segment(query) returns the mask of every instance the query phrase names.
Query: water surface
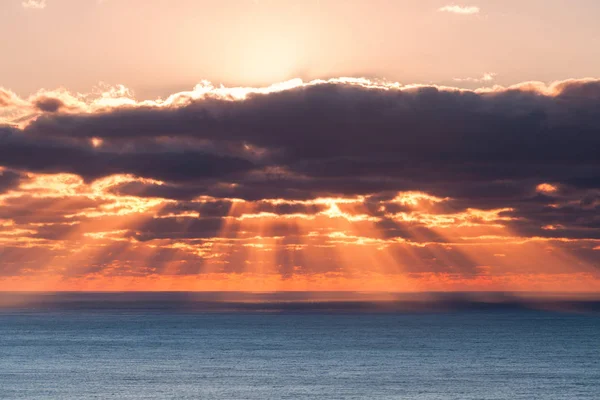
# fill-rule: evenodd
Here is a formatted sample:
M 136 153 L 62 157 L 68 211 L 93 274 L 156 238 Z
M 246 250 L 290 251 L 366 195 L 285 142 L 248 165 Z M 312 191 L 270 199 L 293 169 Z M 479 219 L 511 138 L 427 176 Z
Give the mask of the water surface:
M 5 309 L 0 311 L 0 397 L 8 399 L 345 399 L 600 399 L 600 319 L 599 315 L 533 311 L 473 311 L 434 313 L 222 312 L 174 312 L 170 310 L 57 310 Z

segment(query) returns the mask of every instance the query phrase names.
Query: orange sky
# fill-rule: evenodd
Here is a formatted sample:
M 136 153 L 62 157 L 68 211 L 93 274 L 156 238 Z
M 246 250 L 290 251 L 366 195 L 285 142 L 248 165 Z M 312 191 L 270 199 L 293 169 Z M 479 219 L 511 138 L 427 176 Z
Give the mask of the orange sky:
M 483 0 L 456 2 L 441 0 L 222 0 L 178 0 L 176 5 L 165 0 L 31 0 L 45 7 L 24 7 L 24 0 L 3 0 L 0 5 L 3 22 L 0 26 L 0 36 L 10 38 L 1 42 L 0 84 L 24 96 L 43 88 L 63 87 L 82 93 L 88 92 L 100 82 L 126 85 L 142 98 L 164 96 L 191 87 L 203 79 L 227 85 L 261 86 L 297 77 L 307 80 L 339 76 L 360 76 L 381 77 L 404 83 L 428 83 L 476 87 L 496 84 L 508 85 L 531 80 L 549 81 L 594 76 L 600 68 L 599 35 L 596 18 L 600 5 L 596 0 Z

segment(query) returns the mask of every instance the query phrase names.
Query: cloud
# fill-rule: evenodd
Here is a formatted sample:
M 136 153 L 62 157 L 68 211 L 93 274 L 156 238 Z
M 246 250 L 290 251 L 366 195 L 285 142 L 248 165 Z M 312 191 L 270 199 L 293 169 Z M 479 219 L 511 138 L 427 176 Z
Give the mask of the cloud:
M 230 174 L 251 170 L 255 167 L 250 160 L 224 154 L 215 154 L 201 148 L 187 150 L 183 145 L 165 146 L 155 143 L 133 147 L 129 151 L 115 148 L 97 150 L 91 142 L 79 143 L 51 138 L 28 138 L 12 128 L 0 128 L 0 153 L 4 165 L 35 172 L 48 173 L 66 172 L 77 174 L 87 179 L 94 179 L 114 174 L 128 173 L 176 182 L 201 179 L 215 179 Z
M 16 187 L 21 183 L 24 178 L 23 174 L 17 173 L 18 172 L 3 170 L 0 166 L 0 194 L 6 191 Z
M 490 72 L 485 72 L 481 77 L 475 78 L 471 77 L 461 78 L 453 78 L 454 81 L 459 82 L 466 82 L 481 83 L 490 82 L 494 81 L 497 75 L 496 73 Z
M 226 273 L 270 271 L 284 277 L 309 276 L 365 268 L 396 268 L 411 274 L 455 274 L 461 279 L 529 273 L 555 272 L 594 270 L 599 265 L 600 221 L 600 164 L 598 160 L 600 81 L 592 79 L 571 80 L 547 84 L 536 82 L 474 90 L 342 78 L 325 81 L 294 81 L 266 88 L 223 88 L 204 83 L 188 92 L 176 93 L 164 100 L 138 101 L 124 87 L 92 95 L 73 95 L 65 91 L 42 91 L 24 100 L 5 90 L 4 107 L 11 110 L 6 124 L 0 127 L 0 239 L 6 271 L 16 275 L 32 271 L 68 271 L 68 276 L 182 276 L 216 270 Z M 40 267 L 40 253 L 48 262 Z
M 15 96 L 13 93 L 7 90 L 3 89 L 0 88 L 0 107 L 7 107 L 13 104 L 13 99 Z
M 0 153 L 6 167 L 42 172 L 70 172 L 91 179 L 118 173 L 135 175 L 165 181 L 169 184 L 185 184 L 190 194 L 212 193 L 226 195 L 260 192 L 267 198 L 287 192 L 301 194 L 325 193 L 356 195 L 385 190 L 417 189 L 440 182 L 473 183 L 500 180 L 537 179 L 544 182 L 562 182 L 576 186 L 595 185 L 598 166 L 594 149 L 599 145 L 595 131 L 600 125 L 593 111 L 600 98 L 595 91 L 598 83 L 576 81 L 531 90 L 527 85 L 489 91 L 471 91 L 429 86 L 398 88 L 391 86 L 373 87 L 340 83 L 317 83 L 275 92 L 251 94 L 243 100 L 207 97 L 189 100 L 181 105 L 126 105 L 94 112 L 59 112 L 60 103 L 45 98 L 44 112 L 24 128 L 2 128 Z M 229 176 L 234 186 L 215 185 L 214 180 Z
M 130 182 L 114 188 L 120 193 L 148 197 L 160 197 L 185 200 L 202 195 L 260 200 L 267 198 L 308 199 L 321 196 L 341 196 L 365 195 L 386 191 L 417 190 L 470 198 L 479 190 L 496 196 L 513 193 L 522 195 L 546 181 L 586 190 L 598 187 L 599 168 L 594 150 L 599 144 L 595 131 L 600 125 L 594 113 L 599 98 L 596 81 L 569 81 L 532 89 L 530 84 L 484 92 L 431 87 L 371 86 L 331 82 L 316 83 L 268 93 L 255 93 L 242 100 L 205 96 L 176 105 L 129 103 L 107 109 L 74 111 L 65 108 L 51 97 L 39 96 L 32 99 L 32 105 L 42 113 L 24 128 L 0 127 L 0 153 L 5 167 L 40 173 L 75 173 L 89 181 L 114 174 L 131 174 L 163 182 Z
M 34 102 L 35 107 L 41 111 L 50 112 L 55 112 L 64 107 L 64 103 L 60 99 L 56 98 L 48 97 L 39 97 Z
M 477 14 L 480 12 L 480 8 L 476 6 L 471 6 L 451 5 L 447 5 L 442 7 L 441 7 L 437 10 L 440 12 L 445 12 L 463 15 L 470 15 Z
M 34 9 L 43 9 L 47 6 L 46 1 L 47 0 L 23 0 L 21 5 L 25 8 Z

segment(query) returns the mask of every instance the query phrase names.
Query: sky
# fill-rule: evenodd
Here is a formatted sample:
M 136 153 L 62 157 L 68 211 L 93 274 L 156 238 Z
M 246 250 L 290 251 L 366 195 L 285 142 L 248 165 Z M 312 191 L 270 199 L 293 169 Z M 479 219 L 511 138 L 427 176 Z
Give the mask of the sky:
M 238 290 L 259 292 L 352 290 L 369 292 L 470 291 L 595 292 L 600 290 L 600 87 L 600 32 L 595 19 L 600 10 L 598 1 L 440 1 L 226 0 L 219 2 L 180 0 L 2 0 L 0 62 L 0 290 L 51 291 Z

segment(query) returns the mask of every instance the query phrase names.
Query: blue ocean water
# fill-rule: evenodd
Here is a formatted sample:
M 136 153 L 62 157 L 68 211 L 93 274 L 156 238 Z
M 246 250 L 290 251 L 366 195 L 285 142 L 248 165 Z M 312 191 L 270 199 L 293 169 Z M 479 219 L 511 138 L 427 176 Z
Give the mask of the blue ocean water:
M 532 311 L 505 312 L 501 311 L 432 313 L 302 313 L 185 312 L 137 310 L 99 310 L 41 311 L 0 309 L 0 399 L 396 399 L 528 399 L 600 399 L 600 319 L 599 315 Z

